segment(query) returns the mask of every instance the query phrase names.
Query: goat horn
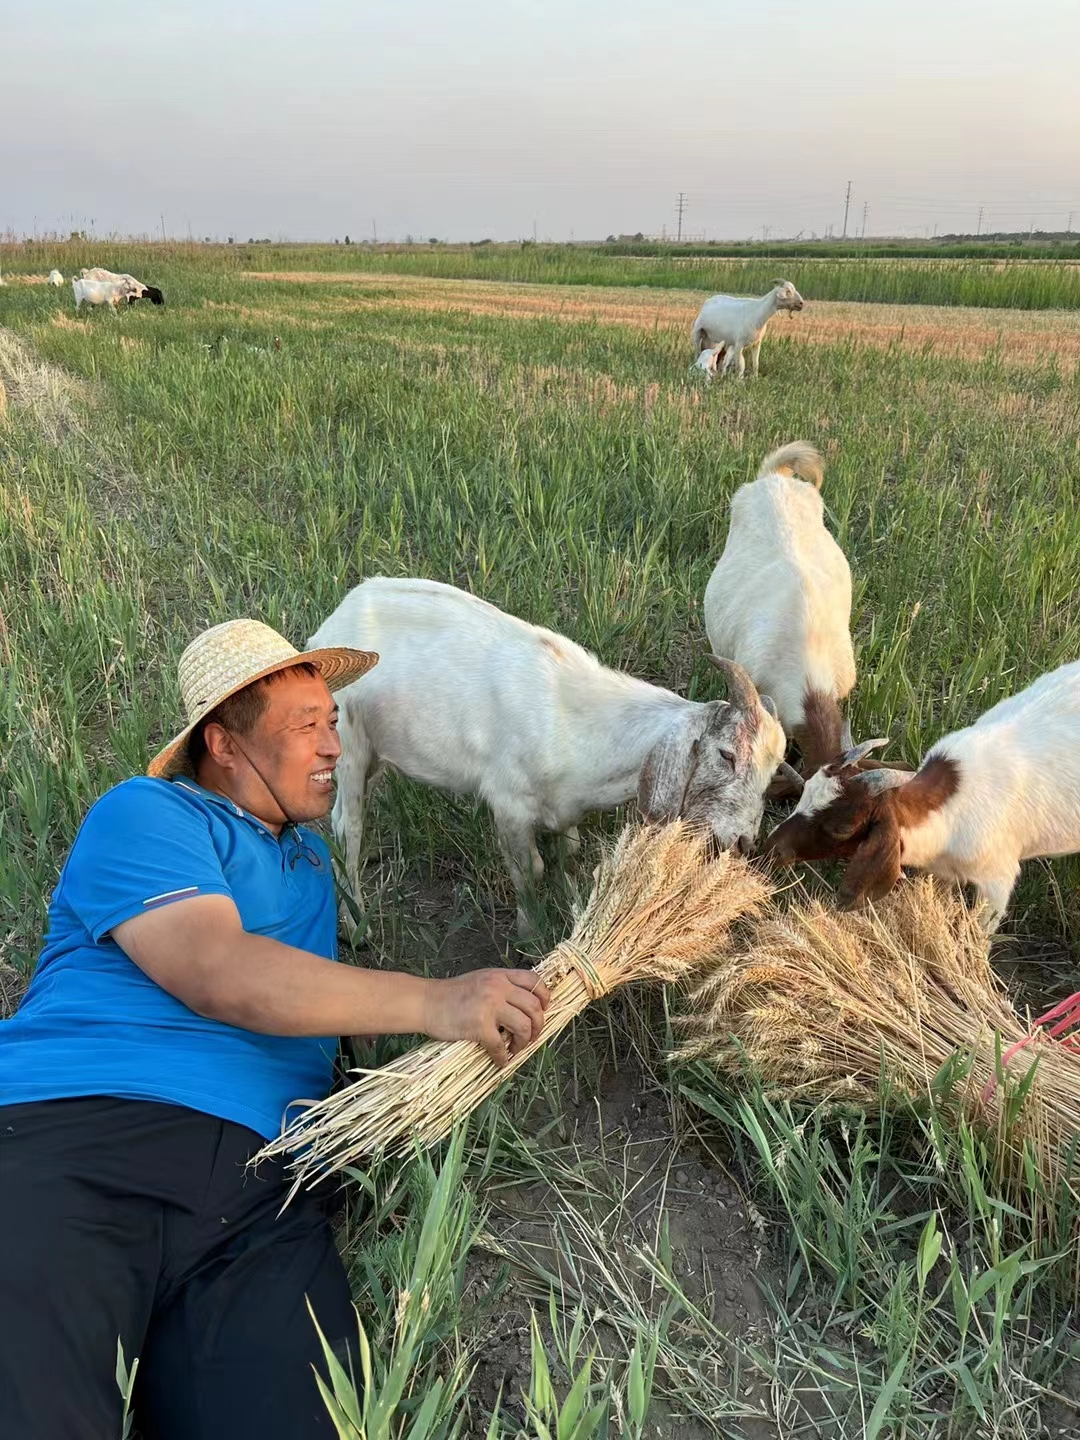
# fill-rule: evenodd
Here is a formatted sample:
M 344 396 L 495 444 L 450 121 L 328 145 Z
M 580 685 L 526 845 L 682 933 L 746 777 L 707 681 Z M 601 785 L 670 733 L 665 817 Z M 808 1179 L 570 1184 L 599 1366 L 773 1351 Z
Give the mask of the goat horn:
M 887 737 L 865 741 L 845 752 L 842 757 L 840 764 L 842 768 L 846 768 L 857 765 L 873 750 L 881 748 L 887 745 L 889 741 Z
M 778 719 L 777 709 L 773 698 L 767 694 L 759 694 L 760 702 L 762 706 L 774 719 Z
M 724 673 L 727 679 L 728 696 L 731 703 L 739 705 L 749 710 L 756 709 L 760 702 L 760 697 L 753 681 L 745 669 L 733 660 L 710 655 L 711 662 Z
M 849 716 L 844 718 L 840 741 L 840 745 L 841 753 L 845 753 L 853 749 L 855 744 L 852 733 L 850 720 Z
M 777 768 L 776 776 L 785 780 L 796 787 L 800 794 L 804 787 L 804 779 L 787 761 L 782 761 Z

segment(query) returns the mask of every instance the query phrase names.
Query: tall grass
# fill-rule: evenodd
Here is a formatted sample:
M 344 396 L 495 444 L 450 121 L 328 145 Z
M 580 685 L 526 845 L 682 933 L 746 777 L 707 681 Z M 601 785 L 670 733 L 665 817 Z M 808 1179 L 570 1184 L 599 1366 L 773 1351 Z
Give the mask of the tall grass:
M 242 270 L 356 272 L 566 285 L 635 286 L 762 294 L 780 274 L 793 281 L 807 300 L 840 300 L 909 304 L 1046 309 L 1080 307 L 1080 265 L 1073 259 L 959 257 L 953 259 L 797 253 L 778 255 L 696 255 L 669 249 L 655 255 L 627 254 L 622 247 L 507 245 L 392 247 L 247 244 L 212 246 L 173 244 L 122 246 L 103 242 L 75 241 L 64 244 L 37 242 L 0 247 L 0 261 L 8 274 L 46 272 L 56 265 L 66 276 L 85 264 L 115 265 L 122 250 L 133 272 L 166 286 L 179 269 L 233 276 Z
M 779 275 L 791 280 L 807 299 L 1028 309 L 1080 307 L 1080 267 L 1073 263 L 1039 262 L 784 258 L 780 270 L 777 259 L 626 257 L 559 247 L 529 247 L 515 251 L 455 250 L 434 249 L 365 254 L 360 268 L 376 273 L 401 273 L 449 278 L 577 285 L 642 286 L 751 294 L 764 294 Z M 334 253 L 335 266 L 344 263 Z
M 56 326 L 57 300 L 48 290 L 11 287 L 9 316 L 45 359 L 83 384 L 82 419 L 58 440 L 42 434 L 33 413 L 13 404 L 0 438 L 8 480 L 0 497 L 0 569 L 6 654 L 0 713 L 9 778 L 3 793 L 0 898 L 20 964 L 29 964 L 54 868 L 89 797 L 114 774 L 135 771 L 174 721 L 174 661 L 195 628 L 233 613 L 252 612 L 303 640 L 363 575 L 420 573 L 461 584 L 516 613 L 567 632 L 607 661 L 694 694 L 710 694 L 700 599 L 725 535 L 727 498 L 779 441 L 804 434 L 825 447 L 828 516 L 853 563 L 860 676 L 852 707 L 856 735 L 890 734 L 892 758 L 915 762 L 933 739 L 1080 650 L 1078 386 L 1047 365 L 1031 371 L 895 351 L 869 357 L 842 344 L 825 351 L 773 341 L 768 379 L 756 388 L 697 388 L 687 375 L 680 337 L 602 327 L 374 309 L 357 318 L 323 295 L 237 281 L 225 290 L 215 273 L 189 276 L 173 307 Z M 412 855 L 459 866 L 473 881 L 500 872 L 480 817 L 429 793 L 398 785 L 393 791 Z M 1076 862 L 1028 866 L 1015 911 L 1019 922 L 1077 929 Z

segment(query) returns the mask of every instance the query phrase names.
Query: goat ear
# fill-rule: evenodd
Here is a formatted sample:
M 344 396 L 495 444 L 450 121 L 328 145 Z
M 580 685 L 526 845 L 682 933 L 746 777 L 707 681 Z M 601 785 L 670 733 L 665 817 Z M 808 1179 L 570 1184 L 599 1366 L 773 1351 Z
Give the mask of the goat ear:
M 859 908 L 868 901 L 881 899 L 891 891 L 901 875 L 901 846 L 899 824 L 890 805 L 882 805 L 877 808 L 874 820 L 866 837 L 849 863 L 838 891 L 838 900 L 842 908 Z
M 872 750 L 881 748 L 889 743 L 888 738 L 880 738 L 863 742 L 855 747 L 848 749 L 836 760 L 825 767 L 826 773 L 831 776 L 836 776 L 844 772 L 854 772 Z
M 638 806 L 644 820 L 649 823 L 665 823 L 676 819 L 682 811 L 688 789 L 697 766 L 704 729 L 709 717 L 707 713 L 683 722 L 670 731 L 645 757 L 638 779 Z

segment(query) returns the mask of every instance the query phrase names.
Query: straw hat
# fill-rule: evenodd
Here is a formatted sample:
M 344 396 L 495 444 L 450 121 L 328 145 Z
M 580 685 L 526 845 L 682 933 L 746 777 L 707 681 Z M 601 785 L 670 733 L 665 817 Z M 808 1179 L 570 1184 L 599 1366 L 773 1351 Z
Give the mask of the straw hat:
M 378 662 L 378 654 L 344 647 L 323 648 L 300 652 L 269 626 L 250 619 L 236 619 L 219 624 L 201 633 L 187 646 L 180 659 L 178 669 L 179 686 L 188 723 L 150 763 L 147 772 L 150 776 L 167 778 L 189 768 L 187 744 L 193 728 L 221 702 L 261 678 L 299 664 L 312 664 L 319 670 L 331 691 L 339 690 L 365 674 Z

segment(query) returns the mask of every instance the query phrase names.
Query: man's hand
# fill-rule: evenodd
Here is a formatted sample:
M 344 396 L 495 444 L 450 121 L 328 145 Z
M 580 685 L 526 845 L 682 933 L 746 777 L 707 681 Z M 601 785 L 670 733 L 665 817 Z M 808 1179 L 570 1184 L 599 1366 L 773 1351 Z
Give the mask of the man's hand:
M 495 1065 L 504 1066 L 510 1055 L 516 1054 L 540 1036 L 549 993 L 533 971 L 488 969 L 467 973 L 459 977 L 432 983 L 424 1014 L 423 1031 L 436 1040 L 473 1040 L 484 1046 Z

